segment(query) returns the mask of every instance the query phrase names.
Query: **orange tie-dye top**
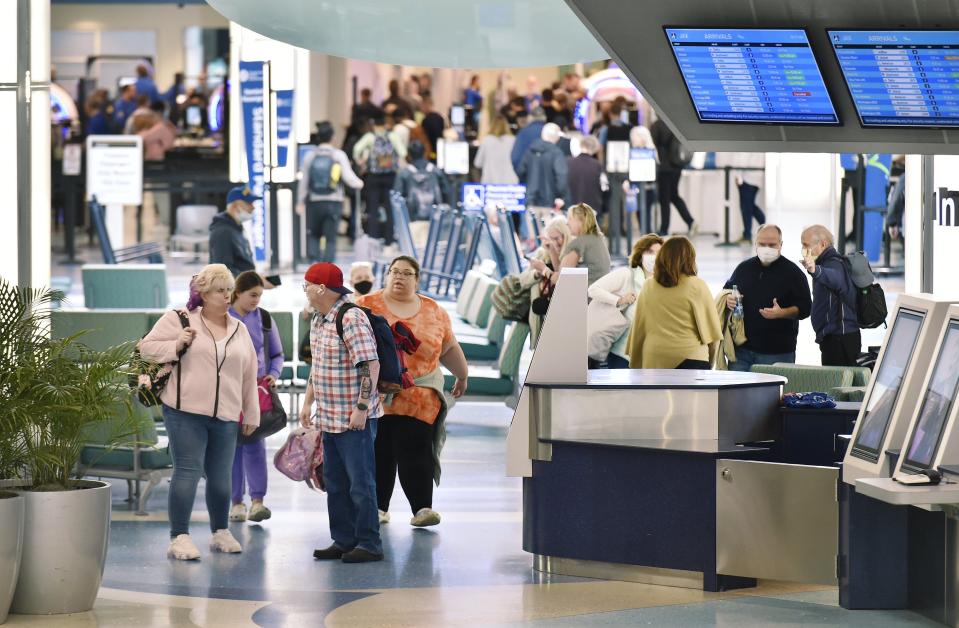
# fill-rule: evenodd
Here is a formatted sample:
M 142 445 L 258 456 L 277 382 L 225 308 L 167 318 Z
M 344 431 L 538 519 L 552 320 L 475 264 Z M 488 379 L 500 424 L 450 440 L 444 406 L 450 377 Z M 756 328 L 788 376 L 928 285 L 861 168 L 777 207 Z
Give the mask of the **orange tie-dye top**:
M 451 320 L 447 311 L 430 298 L 420 295 L 421 305 L 420 311 L 413 317 L 401 320 L 388 309 L 381 290 L 358 298 L 356 303 L 387 319 L 391 326 L 398 321 L 404 322 L 412 331 L 421 344 L 413 355 L 405 355 L 406 366 L 410 374 L 415 378 L 428 374 L 438 367 L 443 347 L 449 344 L 454 338 Z M 386 414 L 410 416 L 430 424 L 434 423 L 442 407 L 441 401 L 433 389 L 416 386 L 402 391 L 393 397 L 392 403 L 385 406 Z

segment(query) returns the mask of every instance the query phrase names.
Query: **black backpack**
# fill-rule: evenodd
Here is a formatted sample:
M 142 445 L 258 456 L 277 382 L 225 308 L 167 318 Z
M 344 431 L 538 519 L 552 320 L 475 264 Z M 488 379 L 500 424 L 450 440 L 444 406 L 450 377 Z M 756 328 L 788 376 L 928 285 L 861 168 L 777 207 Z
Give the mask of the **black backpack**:
M 311 163 L 308 177 L 309 189 L 310 193 L 314 195 L 328 195 L 336 192 L 336 183 L 334 179 L 333 173 L 335 161 L 331 152 L 327 150 L 323 151 L 317 150 Z
M 376 342 L 380 369 L 377 388 L 380 393 L 387 394 L 394 394 L 403 390 L 403 374 L 405 370 L 401 363 L 391 327 L 387 319 L 374 313 L 368 308 L 352 303 L 347 303 L 342 306 L 337 314 L 335 321 L 338 336 L 343 340 L 343 318 L 348 310 L 356 308 L 362 310 L 366 315 L 372 328 Z
M 430 220 L 432 209 L 438 202 L 440 197 L 440 191 L 438 177 L 435 166 L 431 163 L 427 163 L 426 169 L 422 171 L 411 164 L 407 167 L 411 172 L 410 187 L 407 194 L 406 200 L 411 220 Z
M 691 162 L 694 155 L 677 137 L 673 136 L 669 145 L 668 160 L 671 165 L 679 169 L 683 169 Z
M 888 314 L 885 295 L 881 286 L 876 282 L 868 259 L 863 252 L 859 251 L 847 255 L 843 258 L 845 262 L 856 291 L 857 324 L 862 328 L 873 329 L 886 324 L 886 319 Z
M 143 406 L 152 407 L 160 405 L 160 396 L 165 387 L 174 368 L 178 366 L 180 360 L 190 346 L 186 345 L 177 355 L 177 359 L 167 364 L 161 364 L 148 361 L 143 359 L 138 347 L 134 348 L 129 363 L 128 386 L 136 391 L 137 398 Z M 190 326 L 189 318 L 183 311 L 176 310 L 181 326 L 185 329 Z M 176 368 L 178 385 L 176 409 L 180 409 L 180 369 Z

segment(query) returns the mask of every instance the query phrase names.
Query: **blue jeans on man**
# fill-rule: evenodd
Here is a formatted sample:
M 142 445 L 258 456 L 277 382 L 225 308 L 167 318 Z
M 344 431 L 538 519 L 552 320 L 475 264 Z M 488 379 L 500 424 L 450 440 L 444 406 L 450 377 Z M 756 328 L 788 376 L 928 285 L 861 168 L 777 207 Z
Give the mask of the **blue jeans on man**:
M 730 362 L 728 366 L 730 371 L 749 372 L 752 365 L 769 365 L 780 362 L 785 363 L 795 363 L 796 356 L 795 352 L 778 354 L 766 354 L 758 353 L 742 347 L 737 347 L 735 351 L 736 358 L 736 362 Z
M 377 419 L 369 419 L 364 430 L 335 433 L 323 432 L 324 459 L 323 464 L 323 477 L 326 488 L 331 537 L 335 545 L 344 552 L 359 548 L 375 554 L 383 554 L 382 542 L 380 538 L 375 477 L 375 454 L 374 445 L 377 428 Z
M 227 529 L 231 495 L 231 476 L 239 423 L 187 412 L 163 405 L 162 410 L 169 441 L 170 452 L 173 460 L 173 473 L 170 486 L 168 507 L 171 539 L 181 534 L 189 534 L 189 525 L 199 480 L 204 474 L 206 478 L 206 502 L 210 520 L 211 531 Z

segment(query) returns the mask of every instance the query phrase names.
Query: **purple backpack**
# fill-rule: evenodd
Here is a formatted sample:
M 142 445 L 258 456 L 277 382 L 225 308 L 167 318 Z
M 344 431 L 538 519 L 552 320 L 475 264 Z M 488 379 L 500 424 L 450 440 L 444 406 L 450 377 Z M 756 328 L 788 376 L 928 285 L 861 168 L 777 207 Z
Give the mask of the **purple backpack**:
M 305 481 L 311 488 L 323 490 L 322 469 L 323 459 L 322 432 L 316 429 L 300 427 L 292 430 L 286 442 L 276 453 L 274 459 L 274 465 L 282 473 L 294 481 Z

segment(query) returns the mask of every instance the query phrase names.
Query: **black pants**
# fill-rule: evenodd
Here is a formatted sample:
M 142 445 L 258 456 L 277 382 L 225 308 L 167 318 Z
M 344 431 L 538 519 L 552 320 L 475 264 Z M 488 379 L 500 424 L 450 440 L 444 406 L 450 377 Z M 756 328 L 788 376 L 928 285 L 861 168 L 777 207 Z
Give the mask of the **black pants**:
M 822 366 L 856 366 L 861 349 L 861 335 L 858 331 L 852 334 L 840 335 L 828 335 L 823 337 L 820 346 L 822 356 L 821 360 Z
M 378 508 L 388 512 L 397 474 L 414 514 L 422 508 L 431 508 L 432 502 L 434 467 L 433 458 L 433 426 L 410 416 L 396 415 L 384 415 L 379 421 L 378 430 L 375 442 L 376 477 Z
M 368 233 L 371 237 L 383 239 L 385 244 L 389 245 L 393 243 L 393 218 L 389 199 L 389 195 L 394 183 L 396 174 L 391 173 L 387 174 L 371 174 L 367 175 L 364 189 L 366 193 L 366 206 L 367 228 Z
M 756 198 L 759 188 L 750 184 L 744 182 L 739 187 L 740 205 L 741 215 L 743 223 L 743 239 L 752 240 L 752 221 L 754 217 L 760 226 L 764 224 L 766 219 L 764 213 L 756 203 Z
M 710 365 L 708 361 L 687 359 L 674 368 L 681 370 L 710 370 Z
M 675 205 L 686 225 L 691 227 L 694 221 L 685 202 L 679 195 L 678 185 L 682 175 L 682 171 L 662 171 L 657 173 L 657 192 L 659 200 L 661 213 L 661 222 L 659 230 L 660 235 L 668 235 L 670 221 L 671 205 Z
M 307 253 L 311 262 L 335 262 L 338 229 L 343 205 L 342 201 L 316 201 L 307 203 L 307 227 L 308 231 L 307 248 Z M 320 251 L 320 239 L 325 239 L 322 255 Z

